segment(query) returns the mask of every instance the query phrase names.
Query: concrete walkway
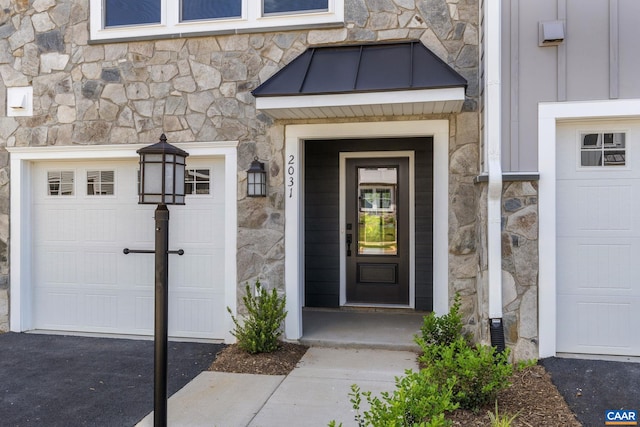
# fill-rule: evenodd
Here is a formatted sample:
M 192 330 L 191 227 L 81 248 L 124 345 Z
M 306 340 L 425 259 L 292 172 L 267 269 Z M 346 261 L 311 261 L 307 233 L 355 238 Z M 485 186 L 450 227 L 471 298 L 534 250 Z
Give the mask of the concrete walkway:
M 287 376 L 273 376 L 203 372 L 168 400 L 168 424 L 172 426 L 269 427 L 288 425 L 299 427 L 308 426 L 325 426 L 332 420 L 343 423 L 344 427 L 356 425 L 349 395 L 352 384 L 358 384 L 363 391 L 371 391 L 375 394 L 394 389 L 395 377 L 403 374 L 406 369 L 418 369 L 415 352 L 403 351 L 311 347 L 296 368 Z M 143 427 L 154 425 L 151 413 L 137 425 Z
M 420 331 L 425 313 L 412 311 L 411 312 L 383 311 L 376 312 L 368 311 L 305 309 L 303 313 L 304 332 L 300 342 L 310 346 L 361 348 L 369 348 L 393 350 L 420 351 L 419 347 L 414 340 L 414 336 Z

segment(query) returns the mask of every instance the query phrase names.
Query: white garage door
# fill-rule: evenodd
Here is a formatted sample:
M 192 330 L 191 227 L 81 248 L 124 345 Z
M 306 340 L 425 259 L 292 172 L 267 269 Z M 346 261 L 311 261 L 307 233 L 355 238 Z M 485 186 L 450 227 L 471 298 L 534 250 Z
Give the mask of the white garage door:
M 124 254 L 122 249 L 154 249 L 154 205 L 137 205 L 137 161 L 106 161 L 96 162 L 38 162 L 33 167 L 33 216 L 32 220 L 33 258 L 33 325 L 36 329 L 127 334 L 154 334 L 154 254 Z M 224 190 L 224 159 L 188 159 L 189 180 L 186 206 L 170 206 L 169 249 L 184 249 L 184 256 L 170 255 L 169 274 L 169 335 L 175 337 L 224 338 Z
M 609 355 L 640 355 L 640 124 L 636 122 L 593 122 L 589 124 L 570 124 L 558 126 L 557 172 L 557 352 Z

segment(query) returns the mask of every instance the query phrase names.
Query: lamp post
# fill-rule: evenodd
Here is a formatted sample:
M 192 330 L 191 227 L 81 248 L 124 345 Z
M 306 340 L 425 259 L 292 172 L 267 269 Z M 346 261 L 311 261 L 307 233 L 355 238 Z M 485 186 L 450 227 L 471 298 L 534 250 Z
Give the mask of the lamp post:
M 166 135 L 162 134 L 158 143 L 143 148 L 137 151 L 140 156 L 140 173 L 139 204 L 158 204 L 155 213 L 155 286 L 154 354 L 154 427 L 167 426 L 167 363 L 168 319 L 168 253 L 177 253 L 181 255 L 183 251 L 169 251 L 168 247 L 169 229 L 169 211 L 166 205 L 184 205 L 185 195 L 185 160 L 189 153 L 167 143 Z

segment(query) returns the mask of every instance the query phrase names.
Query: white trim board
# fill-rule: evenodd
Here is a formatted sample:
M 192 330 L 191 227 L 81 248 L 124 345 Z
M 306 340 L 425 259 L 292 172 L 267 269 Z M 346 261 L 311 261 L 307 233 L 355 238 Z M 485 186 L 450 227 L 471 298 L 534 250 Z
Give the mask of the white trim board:
M 31 226 L 32 208 L 31 191 L 32 187 L 31 172 L 33 162 L 54 160 L 109 159 L 132 159 L 140 156 L 135 151 L 149 144 L 133 144 L 125 145 L 73 146 L 37 147 L 6 147 L 10 154 L 11 176 L 10 180 L 11 190 L 10 231 L 11 235 L 10 276 L 10 330 L 16 332 L 31 330 L 32 308 L 31 304 L 32 290 L 32 257 L 32 245 Z M 212 142 L 182 143 L 178 145 L 193 157 L 225 157 L 225 230 L 237 230 L 237 142 Z M 232 312 L 236 313 L 237 268 L 229 268 L 225 275 L 225 305 L 231 308 Z M 225 265 L 236 266 L 236 250 L 237 232 L 225 233 Z M 230 333 L 234 326 L 229 315 L 225 314 L 225 342 L 234 342 L 235 338 Z
M 380 92 L 336 94 L 262 97 L 256 98 L 256 108 L 278 118 L 317 118 L 363 116 L 390 115 L 433 114 L 459 112 L 465 99 L 465 88 L 447 88 Z
M 340 107 L 345 106 L 386 104 L 417 103 L 459 101 L 456 105 L 461 105 L 465 98 L 465 88 L 447 88 L 412 90 L 398 91 L 357 93 L 290 96 L 256 97 L 256 105 L 258 110 L 302 108 Z
M 538 149 L 540 180 L 539 185 L 539 296 L 538 304 L 539 358 L 556 356 L 556 325 L 557 321 L 556 282 L 556 142 L 556 125 L 558 121 L 585 120 L 640 118 L 640 99 L 541 103 L 538 107 Z
M 398 137 L 433 137 L 434 153 L 434 225 L 434 250 L 433 261 L 434 311 L 439 314 L 445 314 L 448 310 L 448 170 L 449 120 L 416 120 L 406 121 L 312 124 L 306 125 L 289 125 L 285 127 L 285 165 L 286 169 L 285 184 L 285 215 L 287 219 L 285 227 L 285 285 L 288 315 L 285 321 L 285 335 L 287 339 L 299 339 L 302 335 L 302 310 L 304 295 L 304 202 L 303 174 L 302 167 L 303 141 L 317 139 L 371 138 Z
M 90 22 L 90 31 L 91 41 L 140 38 L 153 39 L 204 34 L 233 34 L 262 31 L 269 29 L 278 30 L 296 28 L 307 28 L 311 26 L 325 26 L 329 25 L 342 26 L 344 19 L 344 0 L 328 0 L 328 11 L 314 12 L 282 13 L 263 15 L 261 11 L 261 2 L 243 0 L 241 16 L 232 18 L 206 19 L 190 21 L 180 21 L 181 13 L 178 0 L 159 0 L 161 22 L 150 24 L 126 25 L 104 28 L 104 0 L 89 0 Z

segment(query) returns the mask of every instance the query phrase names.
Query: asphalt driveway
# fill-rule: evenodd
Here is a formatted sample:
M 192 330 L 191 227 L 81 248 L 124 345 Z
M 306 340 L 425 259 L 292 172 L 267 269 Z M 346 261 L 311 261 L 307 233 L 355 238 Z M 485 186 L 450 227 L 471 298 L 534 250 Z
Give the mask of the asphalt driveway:
M 133 426 L 153 409 L 153 341 L 32 334 L 0 333 L 0 425 L 8 426 Z M 170 342 L 168 347 L 168 395 L 173 394 L 210 365 L 218 351 L 224 348 L 222 344 Z
M 540 360 L 540 364 L 550 373 L 552 381 L 582 424 L 587 427 L 605 425 L 605 411 L 623 409 L 640 411 L 640 363 L 629 362 L 603 361 L 552 357 Z

